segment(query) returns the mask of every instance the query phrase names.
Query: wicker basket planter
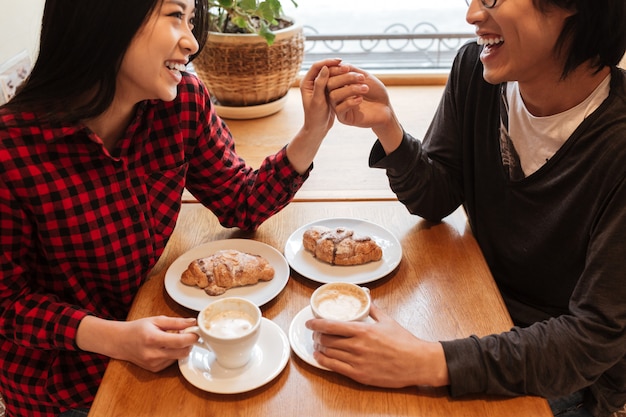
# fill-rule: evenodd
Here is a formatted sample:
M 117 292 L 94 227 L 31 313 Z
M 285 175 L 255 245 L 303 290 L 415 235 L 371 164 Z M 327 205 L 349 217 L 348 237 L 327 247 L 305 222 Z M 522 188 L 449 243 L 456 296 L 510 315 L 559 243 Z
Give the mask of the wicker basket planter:
M 266 40 L 255 34 L 234 34 L 210 32 L 203 50 L 194 61 L 194 67 L 199 77 L 206 85 L 214 98 L 223 106 L 237 107 L 263 105 L 277 100 L 285 96 L 295 80 L 301 67 L 304 51 L 304 38 L 302 26 L 297 23 L 289 27 L 275 32 L 276 36 L 274 43 L 268 47 Z

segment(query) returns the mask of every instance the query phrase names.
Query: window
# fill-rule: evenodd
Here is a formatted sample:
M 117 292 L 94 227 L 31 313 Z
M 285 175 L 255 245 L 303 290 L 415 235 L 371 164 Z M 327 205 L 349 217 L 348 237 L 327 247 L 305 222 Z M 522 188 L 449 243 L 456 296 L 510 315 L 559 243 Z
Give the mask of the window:
M 326 57 L 338 57 L 379 75 L 400 76 L 417 79 L 431 76 L 447 76 L 452 60 L 459 47 L 474 37 L 473 28 L 465 21 L 466 3 L 462 0 L 438 0 L 432 1 L 398 0 L 297 0 L 297 9 L 287 0 L 283 0 L 283 6 L 287 15 L 296 18 L 303 26 L 307 38 L 305 60 L 303 66 L 304 70 L 313 62 Z

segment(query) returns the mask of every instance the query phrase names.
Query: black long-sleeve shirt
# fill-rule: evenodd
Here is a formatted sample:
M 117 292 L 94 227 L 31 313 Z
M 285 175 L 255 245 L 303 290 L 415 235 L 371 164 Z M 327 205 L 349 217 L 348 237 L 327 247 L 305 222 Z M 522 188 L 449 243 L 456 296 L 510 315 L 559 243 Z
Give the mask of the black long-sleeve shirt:
M 439 107 L 422 144 L 407 134 L 398 150 L 387 156 L 378 142 L 371 151 L 370 166 L 386 169 L 392 189 L 411 212 L 436 222 L 463 204 L 466 210 L 472 230 L 481 248 L 516 326 L 508 332 L 481 338 L 475 337 L 443 342 L 450 378 L 452 395 L 483 393 L 513 395 L 526 394 L 556 397 L 588 387 L 587 407 L 597 416 L 606 416 L 626 402 L 626 73 L 613 67 L 609 97 L 575 131 L 549 161 L 535 173 L 520 180 L 511 180 L 503 165 L 499 142 L 501 86 L 489 84 L 483 80 L 478 45 L 468 44 L 459 52 Z

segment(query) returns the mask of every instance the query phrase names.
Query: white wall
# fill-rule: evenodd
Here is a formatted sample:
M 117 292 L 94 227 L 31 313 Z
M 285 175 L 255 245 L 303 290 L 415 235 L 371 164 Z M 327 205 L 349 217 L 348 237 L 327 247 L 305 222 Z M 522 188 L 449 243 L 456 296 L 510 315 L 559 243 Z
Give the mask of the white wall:
M 0 66 L 11 58 L 23 51 L 27 51 L 32 63 L 37 55 L 41 21 L 45 0 L 0 0 Z

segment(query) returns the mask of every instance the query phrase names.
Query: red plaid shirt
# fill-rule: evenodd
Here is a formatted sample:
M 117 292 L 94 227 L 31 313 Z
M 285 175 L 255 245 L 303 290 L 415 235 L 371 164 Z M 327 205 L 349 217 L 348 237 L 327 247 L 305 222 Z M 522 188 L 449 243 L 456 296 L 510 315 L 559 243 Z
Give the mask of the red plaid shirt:
M 207 92 L 195 77 L 186 75 L 179 87 L 179 95 L 174 102 L 151 101 L 141 103 L 125 136 L 110 154 L 90 130 L 80 125 L 43 124 L 31 113 L 14 114 L 0 108 L 0 391 L 5 397 L 9 417 L 55 416 L 66 409 L 90 406 L 109 358 L 77 350 L 75 343 L 77 326 L 85 315 L 90 314 L 109 319 L 124 320 L 137 290 L 162 253 L 175 225 L 184 186 L 216 214 L 224 226 L 253 229 L 288 203 L 307 177 L 297 174 L 289 164 L 284 149 L 265 160 L 259 170 L 254 170 L 236 155 L 233 140 L 227 127 L 214 112 Z

